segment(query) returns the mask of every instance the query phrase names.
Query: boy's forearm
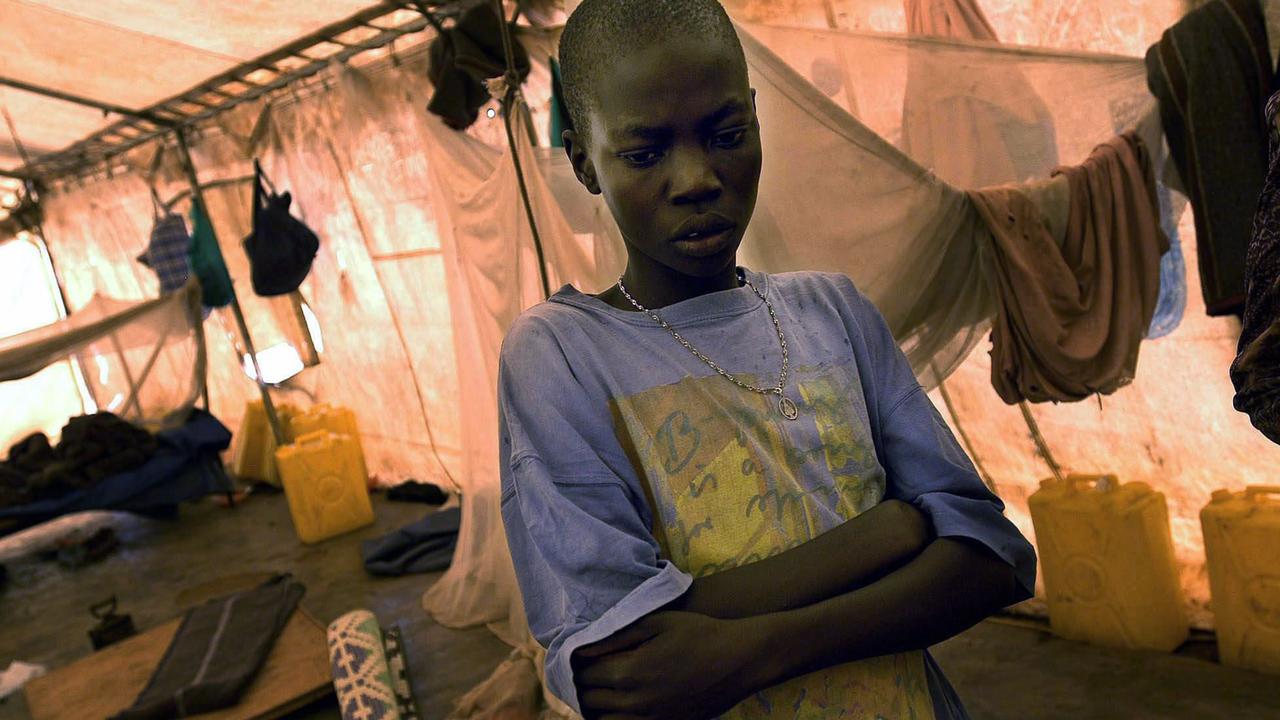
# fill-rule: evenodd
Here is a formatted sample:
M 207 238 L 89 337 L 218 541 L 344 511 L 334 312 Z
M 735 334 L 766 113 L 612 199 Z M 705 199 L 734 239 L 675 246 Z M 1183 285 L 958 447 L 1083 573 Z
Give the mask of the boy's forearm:
M 763 560 L 695 580 L 690 590 L 669 608 L 725 619 L 743 618 L 799 608 L 850 592 L 871 582 L 902 565 L 920 553 L 929 542 L 931 532 L 927 519 L 914 507 L 896 500 L 881 503 L 834 529 L 804 544 Z
M 1016 594 L 1016 582 L 1012 568 L 985 550 L 961 541 L 945 538 L 936 540 L 908 564 L 864 588 L 802 608 L 742 620 L 744 631 L 760 638 L 757 646 L 770 649 L 753 669 L 752 692 L 819 669 L 871 657 L 926 648 L 968 628 L 1010 603 Z

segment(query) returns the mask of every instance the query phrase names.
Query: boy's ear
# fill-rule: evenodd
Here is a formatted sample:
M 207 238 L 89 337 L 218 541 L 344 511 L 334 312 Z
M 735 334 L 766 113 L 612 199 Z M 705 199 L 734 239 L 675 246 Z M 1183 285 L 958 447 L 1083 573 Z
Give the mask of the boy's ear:
M 593 194 L 599 195 L 601 192 L 594 167 L 591 161 L 578 133 L 568 128 L 562 134 L 562 140 L 565 151 L 579 181 L 587 190 Z

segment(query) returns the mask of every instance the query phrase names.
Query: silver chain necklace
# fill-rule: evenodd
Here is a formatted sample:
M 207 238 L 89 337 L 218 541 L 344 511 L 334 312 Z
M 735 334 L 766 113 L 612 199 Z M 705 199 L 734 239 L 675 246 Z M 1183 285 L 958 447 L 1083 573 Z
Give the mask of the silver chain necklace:
M 685 348 L 719 374 L 741 388 L 758 394 L 778 396 L 777 408 L 781 415 L 789 420 L 797 420 L 799 413 L 796 403 L 786 396 L 784 389 L 789 367 L 788 346 L 772 304 L 743 274 L 739 273 L 739 279 L 755 293 L 765 303 L 779 340 L 781 348 L 782 365 L 778 382 L 775 387 L 763 388 L 742 382 L 694 347 L 655 312 L 646 308 L 635 300 L 626 289 L 621 276 L 618 281 L 619 289 L 629 302 L 640 311 L 645 313 L 666 330 Z

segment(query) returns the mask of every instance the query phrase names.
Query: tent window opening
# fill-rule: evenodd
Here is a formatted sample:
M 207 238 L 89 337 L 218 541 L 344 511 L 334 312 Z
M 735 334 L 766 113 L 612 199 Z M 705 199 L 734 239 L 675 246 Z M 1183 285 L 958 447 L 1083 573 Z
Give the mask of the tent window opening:
M 262 371 L 264 382 L 271 385 L 279 385 L 288 381 L 305 369 L 319 364 L 324 350 L 324 343 L 318 319 L 308 303 L 303 299 L 300 292 L 296 291 L 288 296 L 287 301 L 293 312 L 291 318 L 282 322 L 282 327 L 272 329 L 286 334 L 287 339 L 257 350 L 256 357 L 258 365 Z M 256 383 L 257 377 L 252 358 L 236 340 L 236 345 L 240 353 L 243 372 Z
M 0 407 L 21 408 L 21 412 L 8 412 L 0 415 L 0 456 L 7 456 L 7 450 L 14 442 L 34 432 L 42 432 L 54 438 L 69 417 L 98 411 L 85 381 L 83 368 L 71 360 L 61 360 L 22 380 L 0 383 Z M 60 321 L 68 316 L 49 253 L 42 239 L 29 233 L 21 233 L 15 238 L 0 241 L 0 338 L 6 338 Z

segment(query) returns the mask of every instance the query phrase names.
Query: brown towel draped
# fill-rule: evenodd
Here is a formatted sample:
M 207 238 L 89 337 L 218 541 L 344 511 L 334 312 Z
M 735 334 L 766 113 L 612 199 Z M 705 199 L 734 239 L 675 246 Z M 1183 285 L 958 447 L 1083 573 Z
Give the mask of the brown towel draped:
M 1082 165 L 1054 170 L 1069 180 L 1071 196 L 1066 236 L 1061 246 L 1049 232 L 1035 204 L 1017 188 L 1005 187 L 969 192 L 969 196 L 990 227 L 993 240 L 986 268 L 999 301 L 992 332 L 992 383 L 1004 402 L 1079 401 L 1095 393 L 1109 394 L 1133 380 L 1140 344 L 1156 307 L 1159 287 L 1159 261 L 1170 245 L 1160 226 L 1154 178 L 1148 151 L 1136 134 L 1128 133 L 1099 146 Z

